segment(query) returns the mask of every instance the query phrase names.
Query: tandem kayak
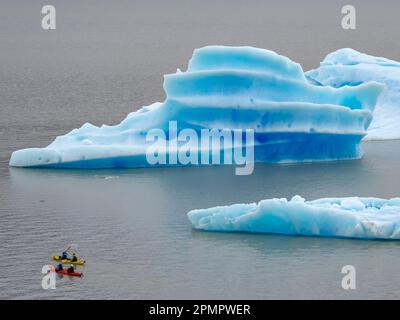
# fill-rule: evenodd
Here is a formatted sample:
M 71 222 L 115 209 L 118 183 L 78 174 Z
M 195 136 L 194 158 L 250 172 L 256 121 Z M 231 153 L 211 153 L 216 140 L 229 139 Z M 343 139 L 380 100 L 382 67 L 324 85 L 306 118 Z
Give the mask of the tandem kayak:
M 70 259 L 66 259 L 62 260 L 60 259 L 61 257 L 57 255 L 52 256 L 53 260 L 60 262 L 63 264 L 67 264 L 84 265 L 85 263 L 85 261 L 84 260 L 72 261 Z
M 70 276 L 82 277 L 83 275 L 83 273 L 79 272 L 72 272 L 70 273 L 66 271 L 68 270 L 62 269 L 64 270 L 56 271 L 56 273 L 57 273 Z

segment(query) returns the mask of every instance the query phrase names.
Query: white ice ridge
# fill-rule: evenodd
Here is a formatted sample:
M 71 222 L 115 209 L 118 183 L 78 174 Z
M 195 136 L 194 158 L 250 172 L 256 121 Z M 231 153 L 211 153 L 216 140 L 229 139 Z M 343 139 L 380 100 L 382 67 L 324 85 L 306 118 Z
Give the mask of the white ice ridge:
M 378 101 L 376 108 L 373 114 L 373 120 L 368 130 L 368 134 L 364 139 L 369 140 L 400 139 L 400 63 L 395 61 L 380 57 L 376 57 L 361 53 L 349 48 L 336 51 L 327 55 L 318 68 L 305 73 L 311 82 L 317 85 L 327 85 L 338 88 L 346 86 L 357 86 L 363 83 L 373 80 L 385 84 L 386 88 Z
M 58 137 L 47 147 L 19 150 L 13 153 L 10 160 L 10 166 L 31 167 L 84 168 L 134 167 L 155 166 L 147 161 L 146 152 L 150 145 L 146 137 L 151 129 L 160 129 L 166 133 L 166 145 L 171 145 L 169 126 L 171 121 L 177 122 L 179 129 L 191 129 L 198 133 L 204 129 L 217 130 L 254 130 L 254 145 L 248 146 L 254 148 L 254 162 L 296 162 L 347 159 L 356 159 L 362 156 L 360 141 L 366 134 L 376 102 L 384 86 L 374 81 L 351 87 L 335 88 L 311 84 L 306 78 L 300 65 L 283 56 L 267 50 L 249 47 L 209 46 L 195 50 L 186 71 L 164 76 L 166 99 L 163 103 L 155 103 L 130 114 L 119 125 L 98 127 L 87 123 L 65 135 Z M 161 154 L 171 155 L 170 148 L 160 150 Z M 198 153 L 210 152 L 199 147 Z M 219 152 L 225 151 L 222 143 Z
M 295 196 L 289 202 L 286 198 L 262 200 L 258 203 L 246 204 L 239 204 L 189 211 L 188 217 L 194 228 L 207 231 L 240 232 L 265 233 L 293 235 L 352 238 L 369 239 L 400 239 L 400 197 L 387 200 L 376 198 L 361 198 L 357 197 L 345 198 L 325 198 L 312 201 L 307 201 L 299 196 Z

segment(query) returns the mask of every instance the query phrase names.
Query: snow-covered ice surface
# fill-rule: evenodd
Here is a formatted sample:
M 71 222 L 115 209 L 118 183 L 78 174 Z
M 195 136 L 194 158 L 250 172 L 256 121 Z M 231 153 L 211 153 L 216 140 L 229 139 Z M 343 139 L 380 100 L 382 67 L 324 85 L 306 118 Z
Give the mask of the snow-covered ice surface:
M 373 120 L 365 138 L 367 140 L 400 139 L 400 63 L 395 61 L 380 57 L 374 57 L 348 48 L 338 50 L 327 55 L 321 63 L 319 68 L 307 72 L 306 75 L 313 84 L 327 85 L 339 88 L 345 86 L 355 86 L 373 80 L 385 84 L 386 88 L 379 99 L 375 110 L 373 114 Z
M 291 235 L 356 238 L 365 239 L 400 239 L 400 198 L 395 198 L 388 200 L 373 198 L 329 198 L 307 201 L 299 196 L 295 196 L 289 202 L 286 198 L 262 200 L 258 203 L 246 204 L 237 204 L 230 206 L 215 207 L 209 209 L 193 210 L 188 213 L 188 217 L 194 228 L 209 231 L 273 233 Z
M 210 46 L 195 50 L 186 71 L 164 76 L 166 99 L 163 103 L 155 103 L 130 114 L 119 125 L 98 127 L 87 123 L 65 135 L 58 137 L 48 147 L 19 150 L 13 153 L 10 160 L 10 166 L 37 167 L 93 168 L 152 166 L 146 160 L 146 151 L 151 143 L 146 140 L 146 134 L 152 129 L 158 128 L 166 132 L 165 148 L 160 153 L 176 152 L 169 147 L 169 121 L 177 121 L 179 129 L 189 128 L 199 132 L 203 129 L 254 129 L 254 160 L 265 162 L 296 162 L 361 158 L 362 154 L 360 143 L 372 119 L 372 112 L 383 87 L 380 83 L 373 82 L 351 87 L 335 88 L 311 84 L 306 78 L 300 65 L 271 51 L 249 47 L 232 47 Z M 219 152 L 223 152 L 225 145 L 221 144 Z M 186 142 L 179 142 L 178 148 Z

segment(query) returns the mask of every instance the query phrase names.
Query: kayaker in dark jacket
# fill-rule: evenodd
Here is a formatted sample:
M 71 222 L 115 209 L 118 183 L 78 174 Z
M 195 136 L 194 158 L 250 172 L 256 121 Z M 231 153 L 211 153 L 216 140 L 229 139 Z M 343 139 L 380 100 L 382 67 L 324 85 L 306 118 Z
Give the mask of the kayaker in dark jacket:
M 63 270 L 63 266 L 61 263 L 57 265 L 56 270 L 57 272 Z
M 75 266 L 71 265 L 70 266 L 67 270 L 68 273 L 74 273 L 74 267 Z
M 61 260 L 67 260 L 68 258 L 67 252 L 64 251 L 61 256 Z
M 78 261 L 77 257 L 75 253 L 73 253 L 71 260 L 71 262 L 77 262 Z

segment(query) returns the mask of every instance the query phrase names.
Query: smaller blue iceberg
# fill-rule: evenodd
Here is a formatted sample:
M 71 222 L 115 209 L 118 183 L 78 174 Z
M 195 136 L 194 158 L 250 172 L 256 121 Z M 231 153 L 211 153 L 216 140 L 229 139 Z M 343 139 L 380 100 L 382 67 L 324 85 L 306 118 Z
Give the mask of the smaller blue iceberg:
M 377 140 L 400 139 L 400 128 L 399 124 L 400 120 L 400 62 L 387 59 L 383 57 L 377 57 L 365 54 L 349 48 L 344 48 L 328 54 L 317 69 L 307 72 L 306 75 L 310 82 L 316 85 L 328 86 L 336 88 L 350 87 L 355 86 L 372 81 L 376 81 L 385 85 L 385 89 L 378 100 L 376 107 L 373 113 L 373 119 L 365 139 L 368 140 Z
M 326 198 L 313 201 L 307 201 L 298 195 L 289 200 L 285 199 L 271 199 L 263 200 L 258 203 L 246 204 L 238 204 L 191 211 L 187 215 L 195 229 L 210 231 L 237 232 L 268 233 L 291 235 L 371 239 L 400 239 L 400 197 L 387 200 L 376 198 L 360 198 L 356 197 L 346 198 Z

